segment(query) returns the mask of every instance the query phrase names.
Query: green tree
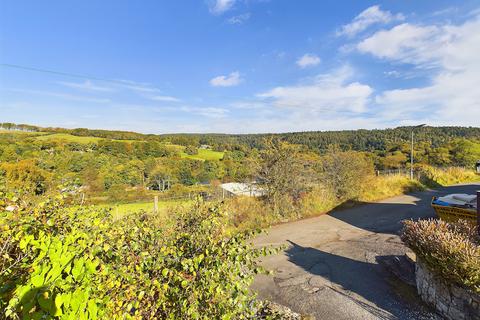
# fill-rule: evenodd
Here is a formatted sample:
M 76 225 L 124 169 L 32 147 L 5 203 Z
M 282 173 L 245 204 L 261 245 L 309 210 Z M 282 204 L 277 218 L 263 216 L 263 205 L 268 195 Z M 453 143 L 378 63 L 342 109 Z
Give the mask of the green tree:
M 452 146 L 451 151 L 453 163 L 460 166 L 472 167 L 475 165 L 476 161 L 480 160 L 480 143 L 476 143 L 465 139 L 460 139 L 452 142 Z
M 331 148 L 327 154 L 323 158 L 322 175 L 322 183 L 324 184 L 331 190 L 338 200 L 343 201 L 354 199 L 360 195 L 362 190 L 367 187 L 369 178 L 373 176 L 374 169 L 372 161 L 366 157 L 363 153 L 352 151 L 340 151 L 335 148 Z
M 0 166 L 0 170 L 4 173 L 6 185 L 9 190 L 23 190 L 37 195 L 42 194 L 46 191 L 51 175 L 37 166 L 33 160 L 22 160 L 16 163 L 5 163 Z
M 404 153 L 399 150 L 398 150 L 391 153 L 387 154 L 384 159 L 383 162 L 383 166 L 388 169 L 393 168 L 400 168 L 405 167 L 405 165 L 407 161 L 407 157 Z
M 258 171 L 258 177 L 262 185 L 265 189 L 266 200 L 271 204 L 275 214 L 286 215 L 289 211 L 293 210 L 293 206 L 300 198 L 301 193 L 306 191 L 309 185 L 314 178 L 313 171 L 307 160 L 301 155 L 301 147 L 277 140 L 270 140 L 264 143 L 268 147 L 261 152 L 259 162 L 257 163 Z
M 190 145 L 185 148 L 185 153 L 189 155 L 197 155 L 198 153 L 198 148 L 194 146 Z

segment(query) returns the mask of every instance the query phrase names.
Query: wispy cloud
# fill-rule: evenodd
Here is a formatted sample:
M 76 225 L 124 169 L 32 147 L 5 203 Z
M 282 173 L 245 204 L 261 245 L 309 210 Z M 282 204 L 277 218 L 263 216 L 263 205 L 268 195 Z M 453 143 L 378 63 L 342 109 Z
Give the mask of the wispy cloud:
M 243 80 L 240 75 L 239 71 L 235 71 L 226 76 L 224 75 L 219 76 L 215 77 L 210 80 L 210 84 L 215 87 L 227 87 L 236 86 L 240 84 Z
M 239 25 L 244 23 L 248 20 L 250 19 L 251 15 L 250 13 L 246 13 L 238 15 L 237 15 L 227 19 L 227 22 L 230 24 L 234 24 Z
M 212 14 L 216 15 L 220 15 L 233 8 L 234 4 L 235 4 L 236 0 L 210 0 L 209 3 L 209 9 Z
M 67 82 L 59 81 L 58 83 L 64 86 L 76 89 L 91 91 L 110 92 L 115 90 L 111 87 L 101 86 L 95 84 L 91 81 L 90 80 L 86 80 L 86 81 L 78 83 L 76 82 Z
M 172 102 L 178 102 L 181 100 L 179 99 L 171 96 L 167 96 L 158 95 L 149 97 L 151 100 L 157 101 Z
M 342 26 L 340 30 L 337 31 L 337 36 L 341 36 L 345 35 L 351 37 L 365 30 L 372 25 L 377 24 L 385 24 L 389 23 L 393 21 L 398 21 L 406 19 L 401 13 L 395 15 L 388 11 L 382 11 L 378 5 L 375 5 L 368 8 L 355 17 L 350 23 Z
M 316 55 L 306 53 L 308 54 L 305 54 L 296 61 L 296 63 L 300 68 L 304 68 L 318 65 L 319 63 L 320 65 L 321 59 Z
M 224 108 L 214 107 L 198 107 L 184 106 L 179 109 L 185 112 L 196 114 L 205 117 L 209 118 L 218 119 L 227 117 L 229 110 Z
M 148 83 L 137 82 L 129 80 L 117 80 L 122 83 L 118 84 L 125 88 L 127 88 L 134 91 L 144 93 L 151 93 L 160 92 L 161 90 L 155 87 Z

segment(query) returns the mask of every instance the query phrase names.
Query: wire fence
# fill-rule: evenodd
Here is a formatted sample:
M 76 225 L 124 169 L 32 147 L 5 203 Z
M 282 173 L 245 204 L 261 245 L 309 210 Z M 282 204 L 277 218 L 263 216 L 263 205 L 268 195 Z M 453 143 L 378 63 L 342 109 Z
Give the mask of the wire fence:
M 388 176 L 399 175 L 410 176 L 411 172 L 410 173 L 410 169 L 406 168 L 401 168 L 397 169 L 379 170 L 376 171 L 376 175 L 379 176 Z M 418 170 L 414 170 L 415 173 Z

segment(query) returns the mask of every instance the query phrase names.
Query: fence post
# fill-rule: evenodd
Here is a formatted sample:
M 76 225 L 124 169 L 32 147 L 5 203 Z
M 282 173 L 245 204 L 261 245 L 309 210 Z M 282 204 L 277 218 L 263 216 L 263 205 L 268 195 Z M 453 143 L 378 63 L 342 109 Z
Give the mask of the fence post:
M 154 199 L 154 213 L 157 214 L 158 212 L 158 196 L 155 196 Z

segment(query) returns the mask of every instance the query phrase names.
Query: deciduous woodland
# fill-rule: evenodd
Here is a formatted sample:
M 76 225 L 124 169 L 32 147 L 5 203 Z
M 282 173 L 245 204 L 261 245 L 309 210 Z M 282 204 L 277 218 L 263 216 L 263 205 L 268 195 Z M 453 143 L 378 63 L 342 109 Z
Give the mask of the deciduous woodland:
M 271 248 L 253 249 L 248 241 L 256 230 L 280 222 L 322 214 L 336 207 L 377 200 L 412 190 L 478 180 L 474 171 L 476 162 L 480 159 L 480 128 L 428 127 L 416 129 L 414 137 L 414 180 L 407 175 L 411 161 L 411 127 L 397 129 L 250 135 L 196 134 L 154 135 L 117 131 L 51 128 L 3 123 L 0 135 L 0 299 L 1 317 L 31 319 L 58 317 L 69 319 L 140 318 L 245 319 L 264 314 L 262 305 L 248 289 L 254 274 L 261 271 L 255 259 L 271 252 Z M 259 197 L 226 197 L 220 186 L 228 181 L 254 185 L 263 192 Z M 153 206 L 154 196 L 160 199 L 154 211 Z

